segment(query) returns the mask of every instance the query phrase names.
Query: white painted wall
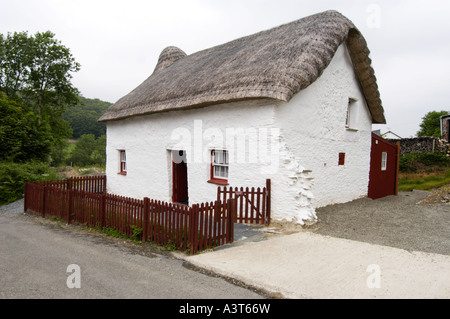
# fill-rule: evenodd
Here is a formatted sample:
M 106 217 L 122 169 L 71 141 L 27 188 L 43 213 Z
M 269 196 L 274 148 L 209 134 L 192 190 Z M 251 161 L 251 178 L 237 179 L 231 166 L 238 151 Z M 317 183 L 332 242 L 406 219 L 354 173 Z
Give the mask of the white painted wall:
M 216 148 L 224 148 L 224 143 L 229 143 L 234 139 L 235 148 L 228 148 L 232 161 L 229 171 L 229 182 L 231 186 L 254 187 L 264 187 L 267 176 L 262 173 L 260 163 L 248 163 L 251 149 L 247 136 L 246 141 L 245 157 L 242 161 L 237 157 L 238 145 L 237 139 L 228 138 L 231 134 L 231 130 L 247 132 L 259 132 L 261 128 L 269 133 L 273 123 L 274 104 L 264 103 L 247 102 L 213 106 L 194 110 L 170 112 L 132 118 L 107 124 L 107 178 L 108 192 L 136 198 L 149 197 L 171 202 L 172 172 L 170 150 L 183 149 L 187 152 L 188 160 L 188 178 L 190 203 L 195 203 L 215 200 L 217 196 L 217 185 L 206 182 L 210 179 L 210 150 Z M 123 176 L 119 174 L 118 150 L 125 149 L 127 153 L 127 175 Z M 184 132 L 189 139 L 180 138 Z M 220 135 L 223 135 L 223 143 L 220 142 Z M 178 145 L 184 141 L 184 146 Z M 203 152 L 207 152 L 203 159 Z M 269 163 L 265 166 L 270 168 Z
M 229 185 L 234 186 L 264 187 L 266 178 L 272 179 L 272 218 L 280 220 L 294 221 L 302 224 L 306 221 L 316 221 L 315 208 L 331 204 L 349 201 L 367 194 L 370 161 L 371 119 L 358 85 L 346 49 L 343 45 L 337 52 L 330 65 L 316 82 L 298 94 L 288 103 L 276 103 L 269 101 L 230 103 L 192 110 L 161 113 L 107 123 L 107 178 L 108 192 L 136 198 L 148 197 L 171 202 L 172 172 L 170 150 L 185 149 L 188 157 L 188 179 L 190 204 L 216 200 L 217 185 L 206 182 L 210 179 L 210 149 L 224 147 L 230 151 Z M 235 132 L 254 133 L 245 135 L 243 151 L 236 139 L 232 147 L 219 142 L 221 134 L 225 143 L 230 143 L 230 129 Z M 357 99 L 352 114 L 352 131 L 344 128 L 348 97 Z M 127 152 L 127 176 L 119 175 L 119 151 L 123 149 Z M 338 152 L 346 152 L 346 166 L 338 166 Z M 184 146 L 180 146 L 180 133 L 190 138 L 184 139 Z M 256 144 L 252 144 L 255 139 L 248 136 L 258 136 Z M 259 144 L 267 140 L 267 145 Z M 204 159 L 201 152 L 206 152 Z
M 277 108 L 277 121 L 282 129 L 282 135 L 292 155 L 307 170 L 313 171 L 309 174 L 314 180 L 311 190 L 312 195 L 311 204 L 316 208 L 338 203 L 344 203 L 367 195 L 370 164 L 371 139 L 372 123 L 369 111 L 362 94 L 349 57 L 346 46 L 342 45 L 338 50 L 330 64 L 319 79 L 305 90 L 301 91 L 288 103 L 282 103 Z M 348 102 L 349 97 L 356 100 L 352 106 L 351 121 L 351 130 L 345 127 Z M 344 152 L 346 156 L 344 166 L 338 166 L 338 157 L 340 152 Z

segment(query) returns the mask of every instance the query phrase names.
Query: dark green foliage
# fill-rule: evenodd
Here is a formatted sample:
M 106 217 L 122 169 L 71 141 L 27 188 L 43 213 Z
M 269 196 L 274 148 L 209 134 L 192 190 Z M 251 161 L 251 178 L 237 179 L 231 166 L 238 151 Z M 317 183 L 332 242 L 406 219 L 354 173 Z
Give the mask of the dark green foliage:
M 412 172 L 432 170 L 438 167 L 445 168 L 450 166 L 450 159 L 447 155 L 443 153 L 436 152 L 434 153 L 411 153 L 402 155 L 400 158 L 399 168 L 401 172 Z
M 69 122 L 73 130 L 73 138 L 78 139 L 84 134 L 93 134 L 96 138 L 106 134 L 106 125 L 98 122 L 98 120 L 111 104 L 111 103 L 99 100 L 100 99 L 91 99 L 80 97 L 80 103 L 72 107 L 67 109 L 63 116 L 63 119 Z
M 73 165 L 77 166 L 100 165 L 105 165 L 106 159 L 106 136 L 102 135 L 97 140 L 93 134 L 86 134 L 81 136 L 77 141 L 74 149 L 69 160 Z
M 42 145 L 41 136 L 46 136 L 45 140 L 49 143 L 51 149 L 56 153 L 60 152 L 63 145 L 62 141 L 72 136 L 72 131 L 68 123 L 61 118 L 67 108 L 78 103 L 78 90 L 71 84 L 72 72 L 76 72 L 80 69 L 80 65 L 74 59 L 70 51 L 55 38 L 52 32 L 48 31 L 29 36 L 27 32 L 23 32 L 4 35 L 0 34 L 0 88 L 10 101 L 15 101 L 16 112 L 14 112 L 9 101 L 8 118 L 2 123 L 10 133 L 12 128 L 18 127 L 21 121 L 26 126 L 8 139 L 10 143 L 15 138 L 19 139 L 12 145 L 11 153 L 17 150 L 17 154 L 8 154 L 9 158 L 22 160 L 39 158 L 46 161 L 50 151 L 48 147 Z M 28 157 L 26 155 L 40 150 L 41 154 Z M 24 136 L 27 129 L 26 135 L 30 137 L 26 142 Z M 21 152 L 25 148 L 32 149 L 25 152 Z M 50 128 L 50 137 L 47 136 Z
M 50 153 L 52 139 L 51 129 L 49 123 L 43 120 L 25 107 L 22 107 L 15 101 L 8 99 L 5 94 L 0 91 L 0 161 L 8 161 L 23 162 L 29 160 L 36 160 L 47 161 Z
M 21 164 L 8 162 L 0 162 L 0 204 L 9 203 L 19 199 L 23 196 L 25 182 L 41 181 L 46 180 L 55 180 L 57 176 L 53 173 L 50 173 L 48 164 L 41 162 L 33 161 L 31 162 Z

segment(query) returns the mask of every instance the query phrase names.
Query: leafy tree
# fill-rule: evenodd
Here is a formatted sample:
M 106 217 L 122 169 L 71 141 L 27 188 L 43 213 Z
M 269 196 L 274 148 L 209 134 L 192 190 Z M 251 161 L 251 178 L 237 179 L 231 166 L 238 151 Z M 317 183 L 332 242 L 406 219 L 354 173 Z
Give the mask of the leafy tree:
M 0 34 L 0 90 L 6 93 L 9 99 L 18 101 L 21 106 L 28 107 L 37 117 L 39 125 L 47 125 L 51 128 L 52 142 L 52 148 L 62 147 L 62 141 L 72 135 L 72 131 L 68 123 L 61 118 L 67 107 L 77 104 L 79 92 L 71 83 L 72 73 L 80 70 L 80 64 L 76 62 L 68 48 L 61 44 L 50 31 L 36 33 L 34 36 L 29 36 L 27 32 L 17 32 L 4 35 Z
M 41 120 L 41 118 L 26 108 L 20 106 L 17 102 L 7 98 L 5 94 L 0 91 L 0 161 L 6 161 L 23 162 L 27 160 L 47 160 L 50 152 L 52 138 L 51 129 L 48 123 Z
M 96 140 L 94 134 L 83 134 L 80 139 L 77 140 L 75 147 L 70 158 L 71 163 L 77 166 L 100 165 L 105 165 L 106 159 L 106 137 L 107 136 L 103 135 Z
M 32 55 L 30 54 L 31 48 L 31 40 L 25 32 L 14 33 L 14 35 L 8 34 L 6 37 L 0 34 L 0 88 L 10 97 L 15 97 L 25 86 L 30 73 L 29 67 L 32 63 Z
M 449 114 L 450 112 L 446 111 L 434 111 L 427 113 L 422 119 L 422 123 L 420 124 L 420 128 L 421 128 L 417 134 L 420 137 L 430 136 L 439 137 L 441 136 L 440 125 L 440 118 L 441 116 Z

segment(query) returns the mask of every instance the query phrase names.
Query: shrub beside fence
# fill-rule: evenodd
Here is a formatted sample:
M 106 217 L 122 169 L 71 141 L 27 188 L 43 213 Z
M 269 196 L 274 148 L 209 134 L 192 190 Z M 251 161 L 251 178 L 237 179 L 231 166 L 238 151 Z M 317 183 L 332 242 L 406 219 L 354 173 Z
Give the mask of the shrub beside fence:
M 189 206 L 173 203 L 168 203 L 147 198 L 140 200 L 106 193 L 106 179 L 102 177 L 81 178 L 64 181 L 35 183 L 25 183 L 25 192 L 24 211 L 44 217 L 53 216 L 70 223 L 78 223 L 91 227 L 96 227 L 100 229 L 108 228 L 116 230 L 121 234 L 129 237 L 138 235 L 144 242 L 148 240 L 161 245 L 169 245 L 177 250 L 188 251 L 192 254 L 202 250 L 219 246 L 233 241 L 234 231 L 233 217 L 237 208 L 237 199 L 220 200 L 209 203 L 196 204 Z

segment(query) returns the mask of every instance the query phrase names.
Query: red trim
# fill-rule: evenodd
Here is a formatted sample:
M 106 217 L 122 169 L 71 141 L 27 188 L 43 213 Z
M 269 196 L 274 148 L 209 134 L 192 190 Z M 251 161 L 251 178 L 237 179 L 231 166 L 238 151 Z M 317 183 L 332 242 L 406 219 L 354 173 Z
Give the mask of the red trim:
M 123 169 L 122 154 L 125 154 L 125 158 L 126 156 L 126 151 L 124 150 L 119 150 L 119 164 L 120 166 L 118 174 L 126 176 L 127 175 L 127 171 Z M 126 161 L 125 159 L 125 163 L 126 165 Z
M 207 181 L 209 183 L 221 185 L 229 185 L 228 182 L 228 180 L 222 179 L 213 178 Z
M 220 185 L 229 185 L 228 180 L 226 179 L 215 178 L 214 175 L 214 167 L 213 163 L 214 157 L 214 152 L 217 150 L 211 150 L 211 155 L 210 174 L 210 180 L 206 181 L 209 183 Z

